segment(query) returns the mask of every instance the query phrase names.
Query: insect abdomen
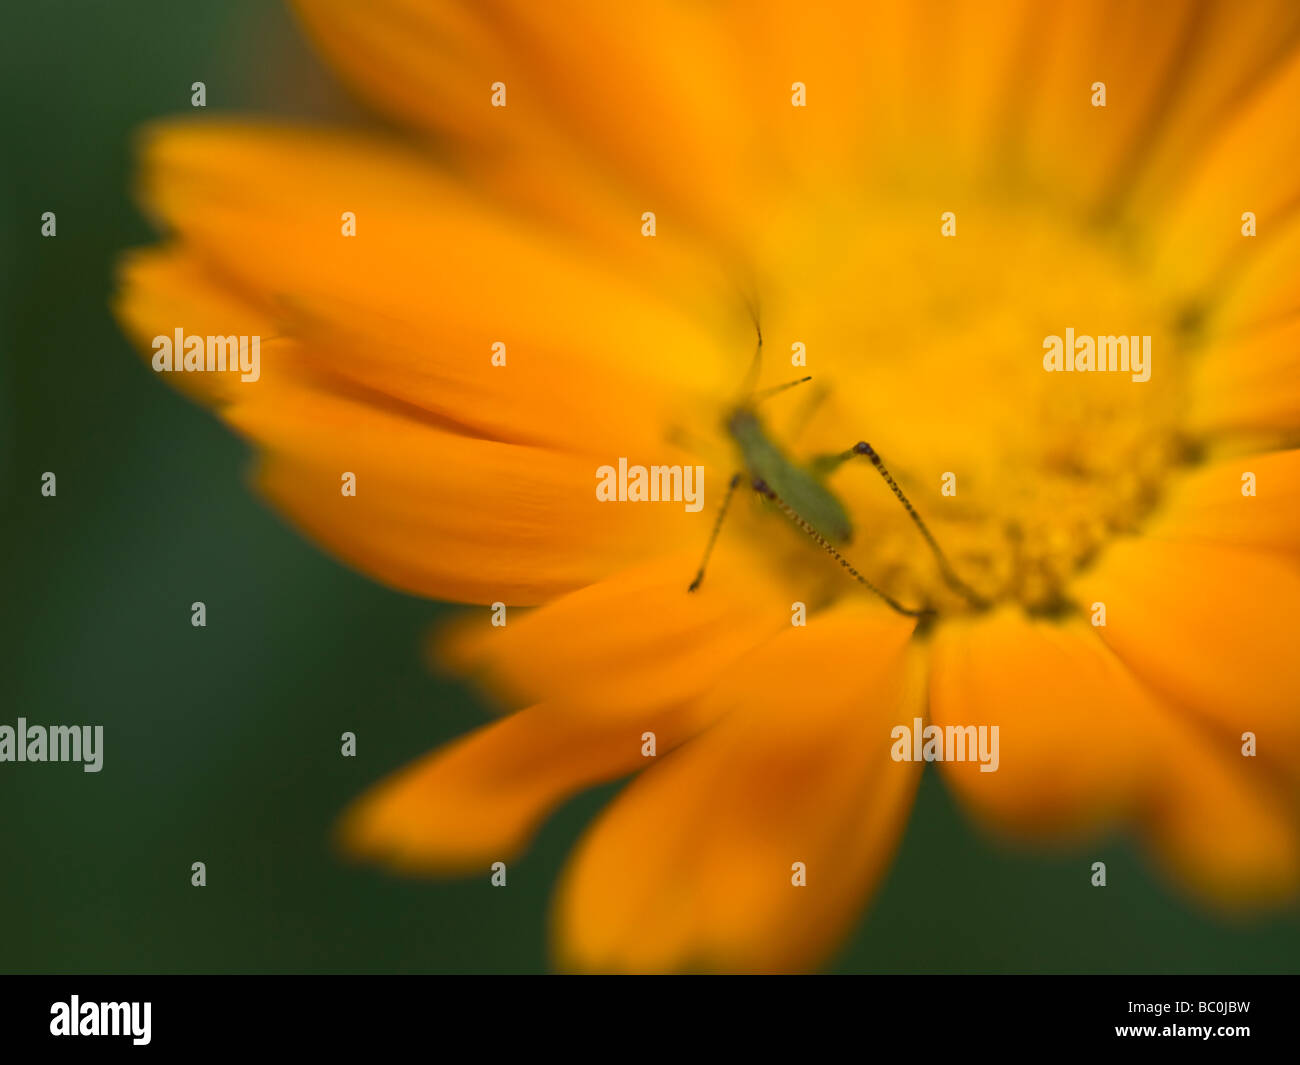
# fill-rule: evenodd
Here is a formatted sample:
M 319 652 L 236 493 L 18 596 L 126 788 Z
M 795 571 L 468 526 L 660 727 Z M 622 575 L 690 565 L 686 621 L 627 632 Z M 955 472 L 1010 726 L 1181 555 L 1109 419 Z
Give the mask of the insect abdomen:
M 787 458 L 767 436 L 757 418 L 748 412 L 738 412 L 727 424 L 740 449 L 748 470 L 753 476 L 762 480 L 796 512 L 826 538 L 842 543 L 850 542 L 852 531 L 851 521 L 839 500 L 810 474 Z

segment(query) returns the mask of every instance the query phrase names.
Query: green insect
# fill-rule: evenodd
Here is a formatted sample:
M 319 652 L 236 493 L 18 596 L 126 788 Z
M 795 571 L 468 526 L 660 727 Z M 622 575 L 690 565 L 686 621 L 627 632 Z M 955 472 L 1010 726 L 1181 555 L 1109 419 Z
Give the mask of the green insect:
M 724 429 L 736 444 L 745 471 L 758 495 L 775 503 L 788 519 L 818 544 L 857 580 L 901 615 L 926 619 L 936 613 L 929 605 L 909 609 L 862 575 L 835 546 L 850 543 L 854 529 L 846 508 L 824 480 L 843 463 L 858 456 L 866 458 L 886 482 L 933 552 L 945 582 L 978 608 L 989 604 L 958 578 L 931 532 L 874 450 L 865 440 L 841 453 L 819 456 L 806 467 L 791 459 L 771 437 L 755 409 L 760 401 L 812 379 L 807 376 L 755 394 L 753 390 L 761 364 L 763 337 L 755 315 L 755 327 L 758 338 L 754 358 L 740 400 L 726 415 Z M 688 590 L 694 593 L 700 586 L 732 498 L 745 473 L 737 472 L 730 480 L 697 573 Z

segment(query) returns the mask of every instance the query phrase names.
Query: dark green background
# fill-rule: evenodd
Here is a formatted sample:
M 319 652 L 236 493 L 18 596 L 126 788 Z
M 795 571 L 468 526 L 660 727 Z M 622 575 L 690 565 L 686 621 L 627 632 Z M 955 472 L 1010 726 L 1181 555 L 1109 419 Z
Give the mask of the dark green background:
M 420 664 L 420 639 L 442 608 L 384 590 L 322 556 L 254 498 L 245 484 L 250 455 L 210 417 L 157 380 L 121 337 L 105 307 L 118 251 L 154 239 L 129 199 L 132 131 L 147 118 L 188 112 L 191 81 L 207 82 L 209 112 L 272 112 L 368 121 L 307 49 L 287 13 L 270 1 L 41 2 L 6 5 L 1 36 L 0 337 L 0 723 L 104 723 L 105 769 L 96 776 L 71 765 L 0 764 L 0 971 L 532 971 L 546 968 L 546 902 L 567 849 L 614 788 L 587 795 L 561 810 L 501 891 L 482 878 L 450 883 L 405 880 L 339 860 L 328 839 L 336 813 L 373 780 L 483 718 L 473 693 L 428 675 Z M 1300 924 L 1294 914 L 1229 925 L 1185 905 L 1123 840 L 1050 856 L 1004 848 L 969 826 L 933 773 L 928 773 L 901 853 L 867 916 L 835 964 L 845 971 L 1293 971 L 1300 967 Z M 1089 887 L 1089 864 L 1108 861 L 1110 887 Z M 359 758 L 339 757 L 341 731 L 358 732 Z M 207 602 L 208 628 L 190 627 L 189 603 Z M 208 887 L 190 887 L 190 862 L 207 862 Z M 57 211 L 58 237 L 40 238 L 39 216 Z M 43 471 L 58 474 L 57 499 L 39 496 Z

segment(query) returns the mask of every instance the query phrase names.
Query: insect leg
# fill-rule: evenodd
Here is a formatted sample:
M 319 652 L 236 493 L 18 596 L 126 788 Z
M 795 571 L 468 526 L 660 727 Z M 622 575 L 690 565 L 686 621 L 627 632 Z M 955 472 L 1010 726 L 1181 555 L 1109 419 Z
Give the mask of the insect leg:
M 791 442 L 797 441 L 812 420 L 817 411 L 830 395 L 830 389 L 823 383 L 818 382 L 810 393 L 807 400 L 791 419 L 785 432 L 782 437 Z
M 772 396 L 780 393 L 798 385 L 812 380 L 811 376 L 806 376 L 753 393 L 750 398 L 750 405 L 754 406 Z
M 861 584 L 866 587 L 899 614 L 910 617 L 921 618 L 933 616 L 934 612 L 931 608 L 910 609 L 904 606 L 866 578 L 824 537 L 805 519 L 780 497 L 761 479 L 755 479 L 753 487 L 762 495 L 775 503 L 790 520 L 828 553 Z
M 888 485 L 928 544 L 938 564 L 944 580 L 952 589 L 960 594 L 973 606 L 980 608 L 986 607 L 990 604 L 958 577 L 933 535 L 883 463 L 877 452 L 863 440 L 843 453 L 828 457 L 823 467 L 829 472 L 844 462 L 856 456 L 866 457 Z
M 700 586 L 703 580 L 706 568 L 734 493 L 740 482 L 742 474 L 736 472 L 730 480 L 708 541 L 700 566 L 694 579 L 688 588 L 688 592 L 695 592 Z

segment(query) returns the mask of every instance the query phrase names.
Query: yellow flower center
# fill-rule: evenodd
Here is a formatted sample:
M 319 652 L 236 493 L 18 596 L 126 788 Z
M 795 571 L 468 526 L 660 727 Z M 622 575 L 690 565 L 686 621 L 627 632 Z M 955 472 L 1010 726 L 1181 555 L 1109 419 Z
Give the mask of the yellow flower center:
M 811 213 L 796 206 L 766 226 L 760 306 L 766 343 L 764 384 L 799 375 L 788 355 L 802 342 L 813 383 L 767 401 L 762 410 L 772 436 L 800 459 L 867 441 L 877 450 L 966 582 L 991 603 L 1014 601 L 1035 612 L 1062 609 L 1070 577 L 1096 557 L 1110 537 L 1135 529 L 1157 501 L 1170 468 L 1190 456 L 1180 432 L 1186 350 L 1174 308 L 1163 303 L 1145 275 L 1137 246 L 1115 231 L 1075 220 L 1061 206 L 967 198 L 957 204 L 915 194 L 850 200 Z M 845 553 L 862 573 L 904 603 L 933 605 L 941 614 L 973 608 L 947 585 L 924 541 L 866 459 L 853 459 L 827 481 L 854 517 L 855 536 Z M 1133 371 L 1046 371 L 1045 339 L 1067 341 L 1069 329 L 1079 345 L 1100 337 L 1150 338 L 1150 380 L 1135 382 Z M 819 389 L 827 396 L 799 426 L 801 412 Z M 955 213 L 955 235 L 943 236 L 943 211 Z

